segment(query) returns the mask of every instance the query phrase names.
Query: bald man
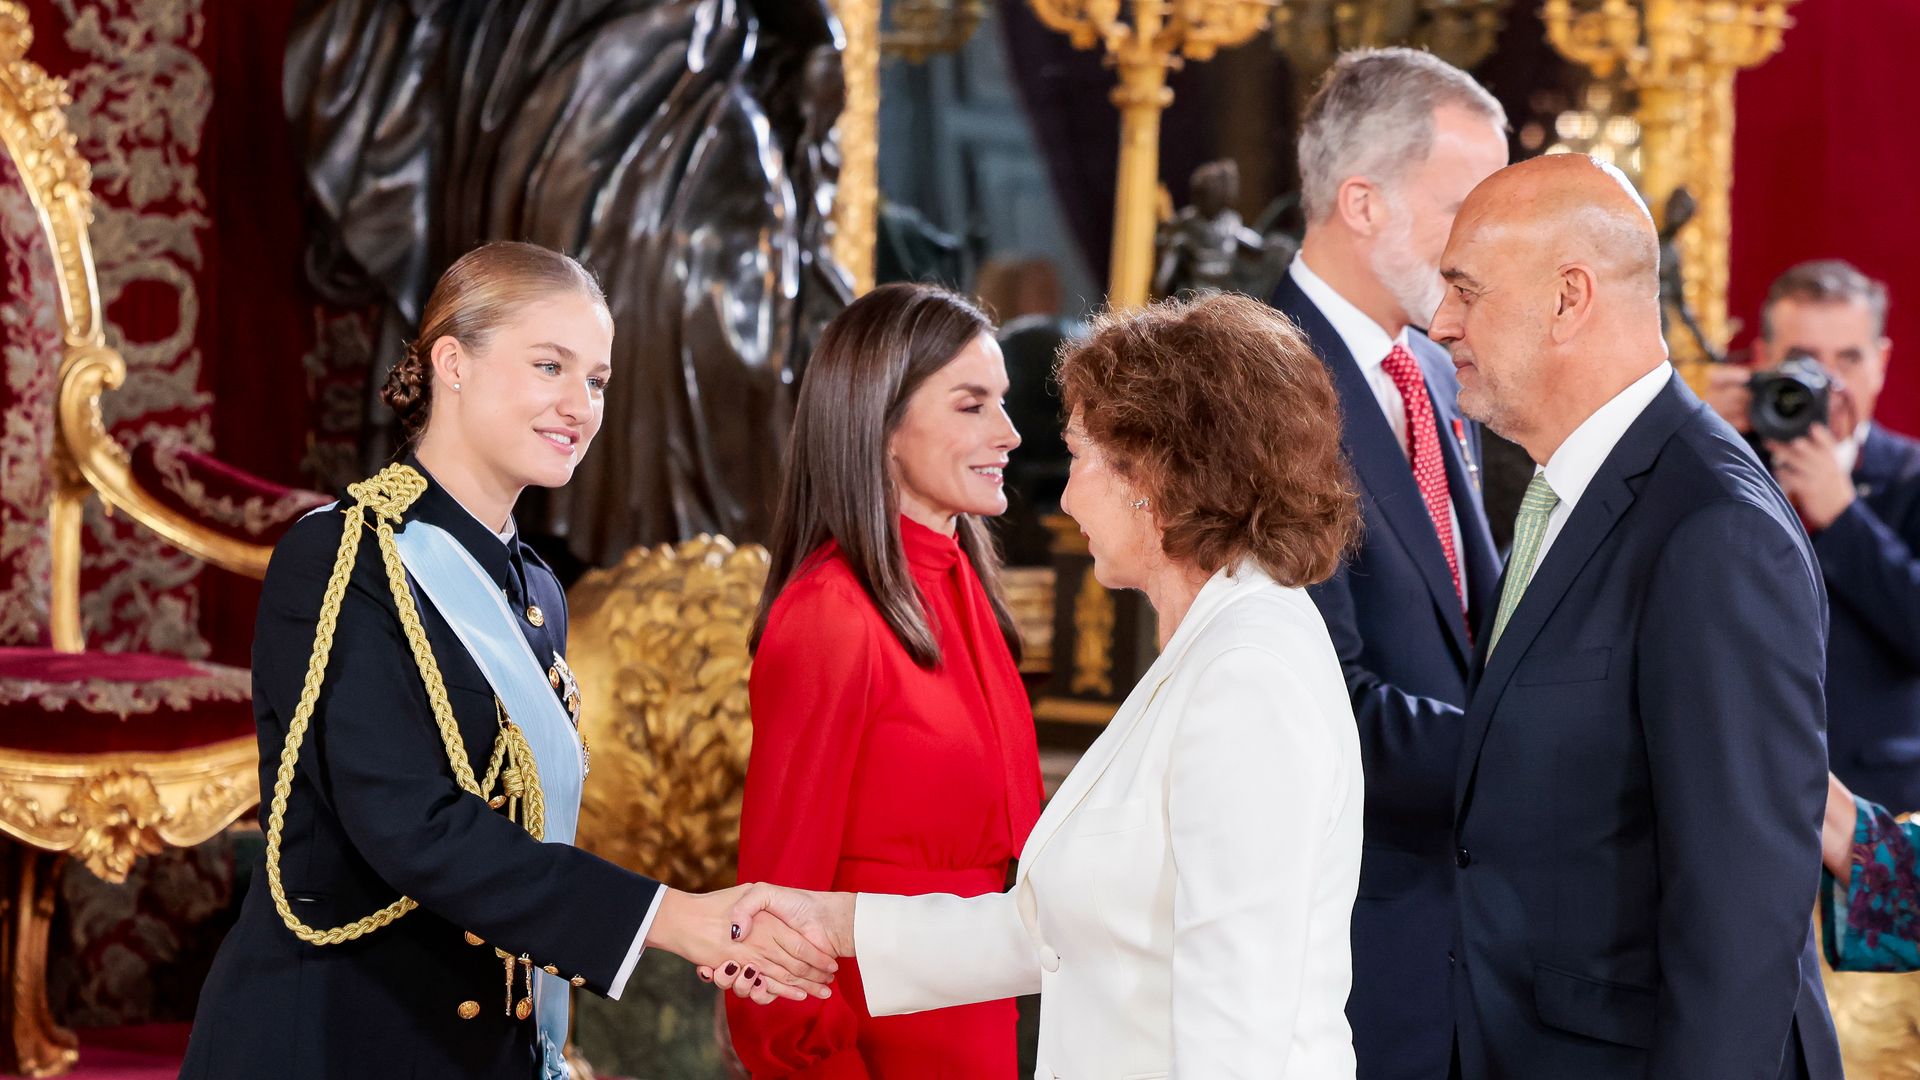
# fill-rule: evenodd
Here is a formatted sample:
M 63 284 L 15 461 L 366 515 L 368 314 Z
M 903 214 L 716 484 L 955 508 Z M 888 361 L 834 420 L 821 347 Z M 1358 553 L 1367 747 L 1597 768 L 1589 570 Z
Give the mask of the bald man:
M 1819 570 L 1795 513 L 1737 434 L 1695 398 L 1671 370 L 1659 328 L 1657 236 L 1646 209 L 1618 171 L 1581 155 L 1532 159 L 1493 174 L 1462 205 L 1441 262 L 1448 289 L 1429 333 L 1452 353 L 1463 411 L 1526 449 L 1538 466 L 1524 499 L 1494 615 L 1480 635 L 1455 787 L 1457 925 L 1451 970 L 1458 1075 L 1473 1080 L 1767 1080 L 1842 1076 L 1811 939 L 1826 785 L 1823 696 L 1825 599 Z

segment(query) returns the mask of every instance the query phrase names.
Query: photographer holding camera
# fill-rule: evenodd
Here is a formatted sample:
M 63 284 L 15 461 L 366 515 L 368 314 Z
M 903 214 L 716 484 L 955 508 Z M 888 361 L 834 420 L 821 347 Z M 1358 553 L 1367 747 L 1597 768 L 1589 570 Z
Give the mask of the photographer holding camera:
M 1920 808 L 1920 443 L 1870 422 L 1884 382 L 1890 341 L 1884 336 L 1888 299 L 1885 287 L 1841 260 L 1799 263 L 1774 282 L 1763 308 L 1760 335 L 1753 345 L 1756 373 L 1729 366 L 1711 374 L 1707 399 L 1721 415 L 1755 442 L 1811 534 L 1829 591 L 1830 627 L 1826 689 L 1830 769 L 1861 796 L 1901 811 Z

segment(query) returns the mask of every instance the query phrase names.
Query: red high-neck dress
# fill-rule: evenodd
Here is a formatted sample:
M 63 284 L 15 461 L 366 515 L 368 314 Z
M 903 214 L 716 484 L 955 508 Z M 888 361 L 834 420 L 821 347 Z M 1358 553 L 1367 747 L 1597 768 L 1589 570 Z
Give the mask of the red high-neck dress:
M 746 782 L 740 842 L 740 879 L 808 888 L 912 895 L 939 892 L 972 896 L 1000 890 L 1039 812 L 1041 788 L 1033 720 L 1018 671 L 975 571 L 954 540 L 903 518 L 900 525 L 907 560 L 943 655 L 933 671 L 917 667 L 857 582 L 836 544 L 829 542 L 810 558 L 775 602 L 751 672 L 750 689 L 754 736 Z M 757 1005 L 726 999 L 734 1046 L 755 1079 L 1012 1080 L 1017 1070 L 1014 1002 L 1003 1000 L 897 1017 L 869 1017 L 856 962 L 842 961 L 831 999 Z

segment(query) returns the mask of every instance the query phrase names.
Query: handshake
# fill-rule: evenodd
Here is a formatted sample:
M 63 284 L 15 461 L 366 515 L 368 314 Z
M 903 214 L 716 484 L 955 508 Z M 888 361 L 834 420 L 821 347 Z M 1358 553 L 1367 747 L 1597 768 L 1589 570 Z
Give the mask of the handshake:
M 704 894 L 691 894 L 668 888 L 646 938 L 648 947 L 663 948 L 695 964 L 701 978 L 761 1005 L 777 999 L 829 998 L 838 958 L 854 955 L 853 924 L 854 894 L 801 891 L 758 883 Z

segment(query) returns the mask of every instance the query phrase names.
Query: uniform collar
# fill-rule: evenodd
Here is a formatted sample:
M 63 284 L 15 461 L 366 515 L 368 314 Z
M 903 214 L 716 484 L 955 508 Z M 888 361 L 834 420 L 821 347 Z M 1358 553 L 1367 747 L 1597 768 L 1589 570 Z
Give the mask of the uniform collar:
M 959 561 L 960 551 L 956 537 L 938 533 L 903 515 L 899 521 L 903 549 L 909 564 L 915 569 L 941 573 L 951 569 Z
M 428 488 L 409 509 L 406 517 L 423 521 L 443 529 L 465 548 L 500 587 L 507 588 L 512 576 L 512 556 L 519 543 L 517 535 L 510 546 L 475 516 L 436 480 L 410 452 L 401 459 L 403 464 L 419 472 L 428 482 Z

